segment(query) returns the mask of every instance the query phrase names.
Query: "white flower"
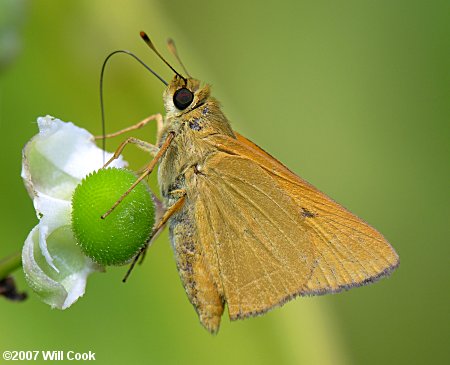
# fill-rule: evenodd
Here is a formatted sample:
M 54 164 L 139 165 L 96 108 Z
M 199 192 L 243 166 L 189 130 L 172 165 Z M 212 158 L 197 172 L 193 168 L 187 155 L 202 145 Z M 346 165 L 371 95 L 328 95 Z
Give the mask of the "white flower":
M 84 294 L 88 275 L 96 271 L 104 271 L 103 267 L 95 263 L 81 252 L 74 239 L 71 228 L 71 200 L 74 189 L 87 174 L 102 167 L 104 151 L 95 145 L 93 136 L 85 130 L 50 116 L 38 118 L 39 134 L 32 138 L 23 149 L 22 178 L 33 202 L 39 221 L 27 237 L 22 252 L 22 262 L 27 282 L 43 301 L 55 308 L 64 309 L 71 305 Z M 116 167 L 124 167 L 127 163 L 120 157 L 110 165 Z M 113 155 L 106 152 L 106 161 Z

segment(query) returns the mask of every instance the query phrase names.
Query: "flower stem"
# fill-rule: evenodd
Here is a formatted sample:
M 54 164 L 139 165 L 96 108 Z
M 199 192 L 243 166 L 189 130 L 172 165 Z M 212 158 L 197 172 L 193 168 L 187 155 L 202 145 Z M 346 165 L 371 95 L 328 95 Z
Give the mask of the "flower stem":
M 5 258 L 1 259 L 0 260 L 0 280 L 4 279 L 5 278 L 15 270 L 21 266 L 22 262 L 21 256 L 21 252 L 20 251 Z

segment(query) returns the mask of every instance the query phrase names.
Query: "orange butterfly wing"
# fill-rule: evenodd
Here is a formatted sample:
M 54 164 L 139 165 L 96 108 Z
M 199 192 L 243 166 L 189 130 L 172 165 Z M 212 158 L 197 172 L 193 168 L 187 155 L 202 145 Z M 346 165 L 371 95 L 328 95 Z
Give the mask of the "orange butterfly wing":
M 206 137 L 205 141 L 215 146 L 219 152 L 207 159 L 198 176 L 197 185 L 199 193 L 196 204 L 196 219 L 198 223 L 207 221 L 209 224 L 197 224 L 199 237 L 211 273 L 227 303 L 231 320 L 262 313 L 298 295 L 313 295 L 339 291 L 350 287 L 364 285 L 390 273 L 398 264 L 398 256 L 383 236 L 373 228 L 287 169 L 282 164 L 246 138 L 236 133 L 236 139 L 219 134 Z
M 388 274 L 399 265 L 399 258 L 395 251 L 385 238 L 375 229 L 324 194 L 310 184 L 293 173 L 258 146 L 241 135 L 236 133 L 238 140 L 251 149 L 266 157 L 268 161 L 276 163 L 280 169 L 280 175 L 274 177 L 280 185 L 288 189 L 298 205 L 307 208 L 303 215 L 317 218 L 305 221 L 324 239 L 318 239 L 314 237 L 313 242 L 316 249 L 322 252 L 330 252 L 334 257 L 329 257 L 335 270 L 325 270 L 321 276 L 321 268 L 317 267 L 309 283 L 309 288 L 313 291 L 322 291 L 327 292 L 365 284 Z M 344 271 L 341 276 L 347 272 L 347 280 L 336 275 L 338 268 L 339 264 Z M 332 277 L 328 285 L 323 285 L 321 278 L 330 279 L 330 273 Z M 260 165 L 269 168 L 270 164 Z M 339 256 L 344 258 L 347 260 L 339 260 Z M 349 277 L 352 282 L 347 282 Z M 364 272 L 363 266 L 367 267 Z M 353 257 L 354 261 L 349 260 Z

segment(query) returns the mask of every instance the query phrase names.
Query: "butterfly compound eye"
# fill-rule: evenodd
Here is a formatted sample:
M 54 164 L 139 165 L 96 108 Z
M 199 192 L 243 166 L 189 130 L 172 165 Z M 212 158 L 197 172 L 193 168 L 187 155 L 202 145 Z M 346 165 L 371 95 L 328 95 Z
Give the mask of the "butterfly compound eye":
M 189 89 L 185 88 L 182 88 L 177 90 L 174 94 L 173 99 L 174 104 L 179 110 L 183 110 L 187 108 L 192 102 L 194 97 L 194 95 Z

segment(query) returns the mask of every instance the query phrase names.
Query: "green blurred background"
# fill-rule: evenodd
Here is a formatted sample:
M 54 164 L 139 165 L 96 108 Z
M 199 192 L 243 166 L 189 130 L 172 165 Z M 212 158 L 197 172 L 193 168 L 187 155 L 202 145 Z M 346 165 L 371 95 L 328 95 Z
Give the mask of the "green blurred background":
M 173 75 L 139 39 L 138 32 L 145 29 L 166 56 L 165 38 L 175 37 L 183 61 L 192 75 L 212 84 L 234 128 L 260 145 L 306 179 L 379 229 L 391 242 L 401 256 L 401 267 L 389 278 L 372 285 L 336 295 L 298 299 L 264 316 L 231 324 L 225 316 L 218 336 L 210 336 L 202 327 L 181 286 L 166 232 L 154 243 L 144 265 L 138 268 L 125 286 L 120 282 L 126 268 L 116 268 L 90 278 L 85 297 L 65 312 L 49 309 L 26 286 L 21 271 L 15 275 L 20 287 L 30 293 L 29 301 L 15 305 L 0 298 L 0 350 L 70 350 L 95 352 L 98 364 L 146 363 L 157 364 L 401 364 L 450 363 L 449 217 L 450 9 L 449 1 L 276 1 L 272 2 L 214 1 L 170 1 L 42 0 L 38 1 L 0 0 L 0 47 L 1 217 L 0 258 L 20 249 L 29 230 L 38 222 L 20 177 L 22 147 L 37 131 L 36 116 L 50 114 L 100 134 L 98 89 L 100 65 L 109 51 L 124 48 L 135 52 L 167 79 Z M 108 131 L 114 131 L 162 110 L 162 84 L 130 58 L 119 56 L 111 63 L 104 80 Z M 148 157 L 131 147 L 125 154 L 137 169 Z M 153 141 L 155 130 L 153 126 L 132 135 Z M 108 142 L 109 149 L 115 149 L 121 138 Z M 150 184 L 157 189 L 154 177 Z

